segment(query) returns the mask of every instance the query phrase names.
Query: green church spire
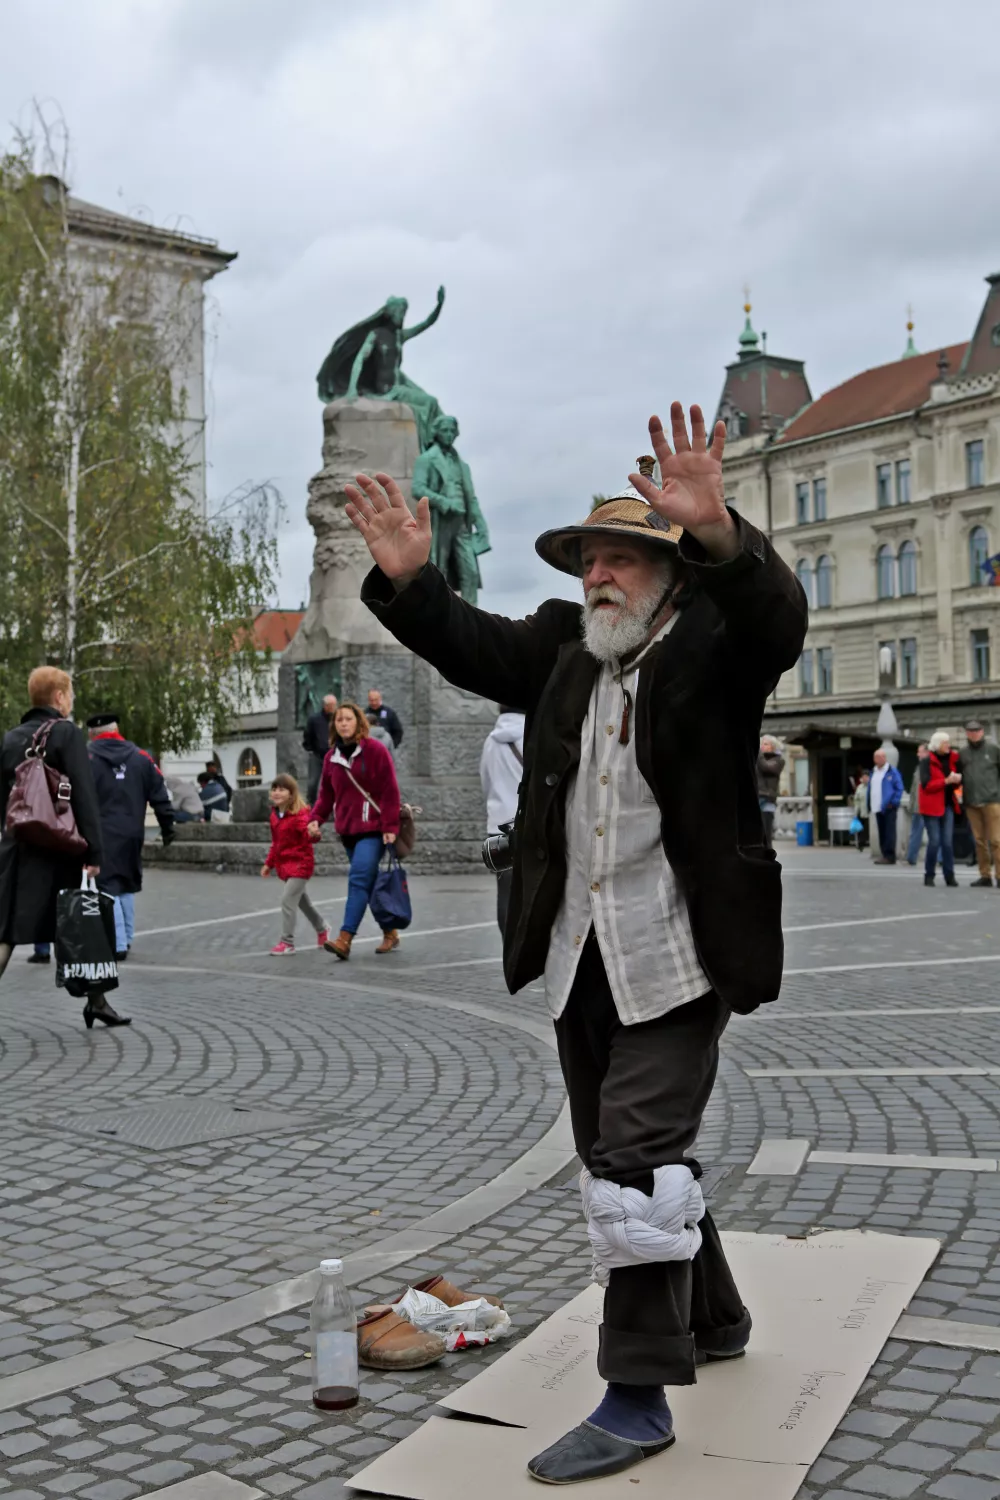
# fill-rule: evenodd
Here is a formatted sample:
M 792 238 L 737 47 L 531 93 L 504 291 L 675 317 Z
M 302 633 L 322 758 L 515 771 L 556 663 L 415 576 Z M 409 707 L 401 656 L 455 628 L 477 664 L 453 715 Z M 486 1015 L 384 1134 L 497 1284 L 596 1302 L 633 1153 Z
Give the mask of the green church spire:
M 908 339 L 903 358 L 909 358 L 915 356 L 919 353 L 915 345 L 913 337 L 913 331 L 914 327 L 912 306 L 908 306 L 907 311 L 907 325 Z
M 759 338 L 751 323 L 750 317 L 751 307 L 749 287 L 744 287 L 744 293 L 745 297 L 744 310 L 746 316 L 743 330 L 739 337 L 740 354 L 741 358 L 750 356 L 759 352 Z

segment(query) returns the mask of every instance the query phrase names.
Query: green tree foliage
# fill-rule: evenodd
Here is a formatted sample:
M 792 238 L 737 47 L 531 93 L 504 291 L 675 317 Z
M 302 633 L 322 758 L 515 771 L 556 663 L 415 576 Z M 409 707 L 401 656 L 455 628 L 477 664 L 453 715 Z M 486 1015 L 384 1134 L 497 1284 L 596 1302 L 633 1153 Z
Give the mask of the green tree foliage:
M 14 723 L 26 705 L 24 686 L 29 670 L 43 662 L 61 665 L 74 676 L 80 715 L 108 706 L 120 713 L 130 737 L 158 752 L 181 751 L 209 730 L 221 734 L 267 675 L 267 663 L 253 643 L 252 618 L 273 595 L 277 565 L 275 528 L 281 500 L 269 486 L 248 486 L 205 519 L 188 494 L 192 468 L 183 431 L 184 391 L 173 374 L 189 348 L 200 288 L 179 262 L 176 274 L 164 276 L 162 263 L 136 243 L 96 254 L 71 241 L 67 231 L 65 191 L 59 179 L 34 172 L 35 143 L 22 140 L 0 160 L 0 605 L 0 725 Z

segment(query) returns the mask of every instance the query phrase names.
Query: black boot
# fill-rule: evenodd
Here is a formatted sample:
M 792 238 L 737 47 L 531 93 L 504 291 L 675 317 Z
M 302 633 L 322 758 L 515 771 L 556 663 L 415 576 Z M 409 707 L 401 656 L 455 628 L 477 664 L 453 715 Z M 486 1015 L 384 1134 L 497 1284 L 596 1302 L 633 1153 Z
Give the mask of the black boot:
M 119 1015 L 108 1002 L 105 995 L 100 992 L 88 994 L 83 1013 L 83 1017 L 88 1030 L 92 1028 L 95 1019 L 107 1026 L 131 1025 L 131 1018 Z

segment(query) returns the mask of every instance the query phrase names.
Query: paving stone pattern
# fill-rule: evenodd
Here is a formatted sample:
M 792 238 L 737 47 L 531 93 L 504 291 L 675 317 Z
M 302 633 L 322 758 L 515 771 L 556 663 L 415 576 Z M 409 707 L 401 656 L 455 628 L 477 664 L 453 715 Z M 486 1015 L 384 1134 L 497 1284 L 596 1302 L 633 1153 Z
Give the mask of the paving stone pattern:
M 84 1033 L 74 1004 L 54 992 L 51 971 L 26 969 L 17 953 L 0 995 L 0 1376 L 127 1337 L 311 1267 L 321 1255 L 373 1243 L 496 1175 L 550 1126 L 563 1098 L 552 1050 L 507 1022 L 546 1022 L 538 986 L 511 998 L 501 984 L 489 883 L 436 878 L 412 881 L 418 921 L 397 955 L 377 960 L 369 943 L 344 967 L 309 947 L 281 962 L 261 957 L 276 934 L 274 915 L 139 938 L 120 998 L 137 1016 L 130 1031 Z M 723 1227 L 786 1232 L 860 1226 L 940 1236 L 946 1247 L 909 1310 L 1000 1326 L 1000 1174 L 809 1165 L 797 1179 L 744 1177 L 762 1137 L 805 1136 L 821 1149 L 1000 1155 L 1000 1093 L 993 1078 L 747 1078 L 745 1067 L 1000 1066 L 1000 1014 L 800 1018 L 806 1013 L 1000 1004 L 1000 965 L 949 963 L 960 956 L 1000 953 L 1000 892 L 925 890 L 910 870 L 879 872 L 849 851 L 788 855 L 787 926 L 919 915 L 921 920 L 788 933 L 787 968 L 945 959 L 941 966 L 790 976 L 775 1007 L 732 1023 L 697 1153 L 712 1170 L 714 1208 Z M 367 1371 L 360 1407 L 336 1416 L 312 1410 L 305 1308 L 0 1416 L 0 1492 L 5 1500 L 83 1495 L 88 1500 L 125 1500 L 214 1468 L 274 1495 L 339 1500 L 345 1478 L 418 1425 L 447 1390 L 480 1370 L 503 1349 L 451 1355 L 430 1370 L 386 1378 Z M 801 1492 L 807 1496 L 939 1496 L 949 1500 L 1000 1500 L 1000 1356 L 891 1342 Z M 358 1301 L 375 1300 L 438 1268 L 476 1289 L 500 1292 L 522 1334 L 588 1283 L 589 1261 L 575 1184 L 568 1171 L 436 1254 L 358 1290 Z M 67 1125 L 67 1120 L 185 1099 L 286 1113 L 289 1129 L 154 1151 Z M 233 877 L 154 872 L 140 903 L 140 930 L 236 915 L 274 902 L 274 888 Z M 344 882 L 316 882 L 334 917 Z M 421 939 L 419 928 L 468 928 Z M 473 1006 L 474 1015 L 428 1002 Z

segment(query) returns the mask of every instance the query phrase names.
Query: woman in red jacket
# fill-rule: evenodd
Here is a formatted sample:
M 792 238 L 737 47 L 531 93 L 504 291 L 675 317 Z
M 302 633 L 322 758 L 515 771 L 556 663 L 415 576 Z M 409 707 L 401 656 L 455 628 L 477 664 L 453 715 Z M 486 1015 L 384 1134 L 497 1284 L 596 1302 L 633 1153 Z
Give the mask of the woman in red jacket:
M 324 945 L 341 960 L 349 959 L 352 941 L 366 910 L 375 883 L 384 846 L 395 842 L 399 829 L 400 797 L 392 756 L 384 746 L 371 737 L 367 717 L 355 703 L 341 703 L 331 725 L 331 747 L 324 761 L 318 796 L 311 813 L 310 832 L 318 837 L 320 826 L 335 808 L 335 830 L 348 852 L 350 867 L 346 908 L 341 931 L 336 939 Z M 397 931 L 383 930 L 383 942 L 375 949 L 380 955 L 390 952 L 400 944 Z
M 954 873 L 953 836 L 955 819 L 960 810 L 960 786 L 962 778 L 958 769 L 959 757 L 951 748 L 949 735 L 944 731 L 937 731 L 929 741 L 929 755 L 920 764 L 919 811 L 925 821 L 928 837 L 925 865 L 924 885 L 935 885 L 935 872 L 939 851 L 946 886 L 958 886 Z
M 260 874 L 265 879 L 275 867 L 285 887 L 282 899 L 282 932 L 279 941 L 269 952 L 277 957 L 294 953 L 294 933 L 297 910 L 301 910 L 316 932 L 318 945 L 322 947 L 329 937 L 328 927 L 306 894 L 306 886 L 315 869 L 313 840 L 309 832 L 310 813 L 294 777 L 282 773 L 272 781 L 269 796 L 271 804 L 271 846 Z

